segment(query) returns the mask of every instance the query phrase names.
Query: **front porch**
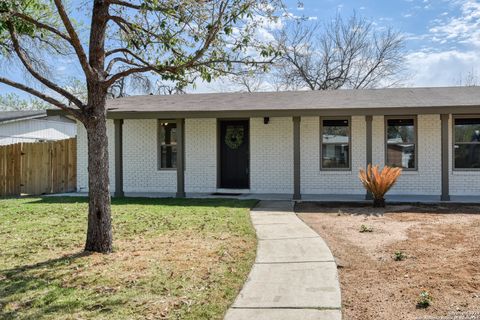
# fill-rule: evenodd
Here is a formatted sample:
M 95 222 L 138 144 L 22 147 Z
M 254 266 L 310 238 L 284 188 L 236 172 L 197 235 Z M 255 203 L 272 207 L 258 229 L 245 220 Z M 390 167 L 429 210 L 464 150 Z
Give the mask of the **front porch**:
M 467 205 L 469 204 L 476 205 L 480 204 L 480 197 L 476 196 L 451 196 L 449 201 L 442 201 L 439 196 L 419 195 L 386 195 L 387 205 L 404 204 L 443 204 L 447 205 L 460 204 Z M 229 198 L 241 200 L 246 200 L 253 199 L 261 201 L 293 201 L 292 194 L 261 194 L 243 193 L 239 195 L 224 194 L 218 193 L 186 193 L 185 198 Z M 366 200 L 364 195 L 338 195 L 316 194 L 307 194 L 302 196 L 302 200 L 295 200 L 297 202 L 318 202 L 327 204 L 355 204 L 359 205 L 363 204 L 367 205 L 371 203 L 371 200 Z M 122 196 L 134 198 L 171 198 L 176 197 L 176 193 L 134 192 L 127 192 Z M 87 197 L 89 193 L 83 192 L 73 192 L 71 193 L 53 194 L 47 196 L 67 197 L 65 196 L 76 197 Z
M 238 197 L 246 199 L 251 198 L 266 200 L 345 201 L 349 202 L 369 200 L 357 177 L 358 169 L 371 163 L 382 165 L 386 162 L 385 127 L 387 115 L 369 115 L 341 116 L 349 121 L 349 167 L 341 170 L 321 167 L 322 155 L 320 149 L 323 144 L 320 140 L 323 120 L 333 116 L 285 117 L 263 117 L 247 118 L 250 132 L 247 165 L 249 187 L 239 191 L 235 188 L 223 188 L 221 182 L 222 171 L 219 132 L 221 120 L 217 118 L 181 118 L 170 120 L 146 119 L 114 119 L 112 128 L 114 144 L 112 164 L 114 175 L 111 179 L 114 196 L 135 195 L 189 197 L 213 197 L 241 193 Z M 451 140 L 452 116 L 448 114 L 422 114 L 414 115 L 417 133 L 415 170 L 406 170 L 392 193 L 391 200 L 405 202 L 426 202 L 453 201 L 470 202 L 470 198 L 456 197 L 463 192 L 455 189 L 465 173 L 451 171 Z M 166 169 L 158 168 L 156 163 L 159 151 L 154 149 L 158 144 L 155 134 L 157 127 L 166 122 L 176 124 L 176 168 Z M 455 187 L 452 191 L 451 178 Z

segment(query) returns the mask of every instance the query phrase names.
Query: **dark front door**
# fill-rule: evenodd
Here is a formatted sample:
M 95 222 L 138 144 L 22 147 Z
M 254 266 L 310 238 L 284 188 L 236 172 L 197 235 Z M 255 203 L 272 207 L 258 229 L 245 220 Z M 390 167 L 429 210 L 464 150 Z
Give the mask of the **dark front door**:
M 249 120 L 229 120 L 220 122 L 220 187 L 222 188 L 249 189 Z

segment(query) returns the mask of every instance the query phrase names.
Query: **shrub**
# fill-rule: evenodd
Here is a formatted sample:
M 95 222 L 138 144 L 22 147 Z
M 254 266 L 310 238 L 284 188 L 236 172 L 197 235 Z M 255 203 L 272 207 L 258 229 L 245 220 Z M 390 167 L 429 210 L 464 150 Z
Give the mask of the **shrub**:
M 359 231 L 360 233 L 373 232 L 373 228 L 365 225 L 363 224 L 362 224 Z
M 422 291 L 420 294 L 419 299 L 417 303 L 417 308 L 422 308 L 422 309 L 426 308 L 430 306 L 432 302 L 432 298 L 428 291 Z
M 406 259 L 408 257 L 401 251 L 397 251 L 395 252 L 393 257 L 394 261 L 402 261 Z
M 395 183 L 402 172 L 401 168 L 397 168 L 386 166 L 379 172 L 379 165 L 373 166 L 369 164 L 366 171 L 362 169 L 360 169 L 359 177 L 366 190 L 372 194 L 373 198 L 373 207 L 385 207 L 385 201 L 384 196 L 391 188 Z

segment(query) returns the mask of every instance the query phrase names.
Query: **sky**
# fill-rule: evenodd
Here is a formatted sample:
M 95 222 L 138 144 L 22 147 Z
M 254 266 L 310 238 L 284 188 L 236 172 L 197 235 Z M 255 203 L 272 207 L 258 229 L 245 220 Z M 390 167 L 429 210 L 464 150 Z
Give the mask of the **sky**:
M 460 85 L 471 73 L 476 79 L 480 72 L 480 0 L 305 0 L 301 1 L 302 5 L 296 0 L 286 0 L 285 4 L 290 15 L 308 17 L 311 21 L 321 23 L 329 21 L 338 14 L 347 19 L 354 12 L 372 22 L 378 32 L 390 27 L 404 35 L 405 39 L 405 62 L 406 76 L 402 83 L 403 86 L 415 87 L 436 86 L 447 86 Z M 55 61 L 55 71 L 65 78 L 81 76 L 80 68 L 67 59 Z M 190 88 L 189 92 L 199 92 L 226 91 L 225 87 L 218 86 L 221 80 L 210 83 L 198 82 L 195 88 Z M 268 23 L 261 29 L 261 36 L 268 38 L 276 29 L 282 26 L 282 21 L 273 23 Z M 7 67 L 3 66 L 0 72 L 17 80 L 23 79 Z M 4 85 L 0 85 L 0 94 L 12 92 L 21 93 Z
M 406 53 L 405 57 L 408 78 L 403 85 L 410 86 L 441 86 L 458 85 L 470 72 L 475 76 L 480 70 L 480 0 L 326 0 L 305 0 L 302 6 L 298 6 L 296 1 L 287 2 L 290 12 L 308 16 L 319 21 L 327 21 L 338 13 L 347 17 L 354 12 L 370 20 L 380 31 L 385 28 L 391 27 L 405 36 Z
M 402 77 L 401 85 L 407 87 L 455 86 L 464 85 L 469 77 L 476 83 L 480 83 L 480 0 L 305 0 L 301 1 L 287 0 L 286 5 L 290 13 L 295 16 L 305 16 L 314 22 L 327 23 L 338 14 L 344 18 L 348 18 L 355 13 L 371 22 L 379 33 L 389 28 L 401 33 L 405 40 L 405 73 Z M 197 91 L 214 91 L 222 85 L 197 84 Z M 270 28 L 266 27 L 266 31 L 272 32 L 279 27 L 277 22 Z

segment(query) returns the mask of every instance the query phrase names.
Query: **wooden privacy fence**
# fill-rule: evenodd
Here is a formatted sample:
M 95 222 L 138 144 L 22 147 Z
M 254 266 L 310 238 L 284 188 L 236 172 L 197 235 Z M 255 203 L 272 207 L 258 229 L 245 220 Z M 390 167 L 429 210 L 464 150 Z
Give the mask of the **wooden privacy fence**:
M 76 190 L 76 138 L 71 139 L 47 142 L 29 143 L 19 143 L 10 145 L 0 146 L 0 196 L 18 196 L 22 194 L 35 195 L 54 193 L 70 192 Z

